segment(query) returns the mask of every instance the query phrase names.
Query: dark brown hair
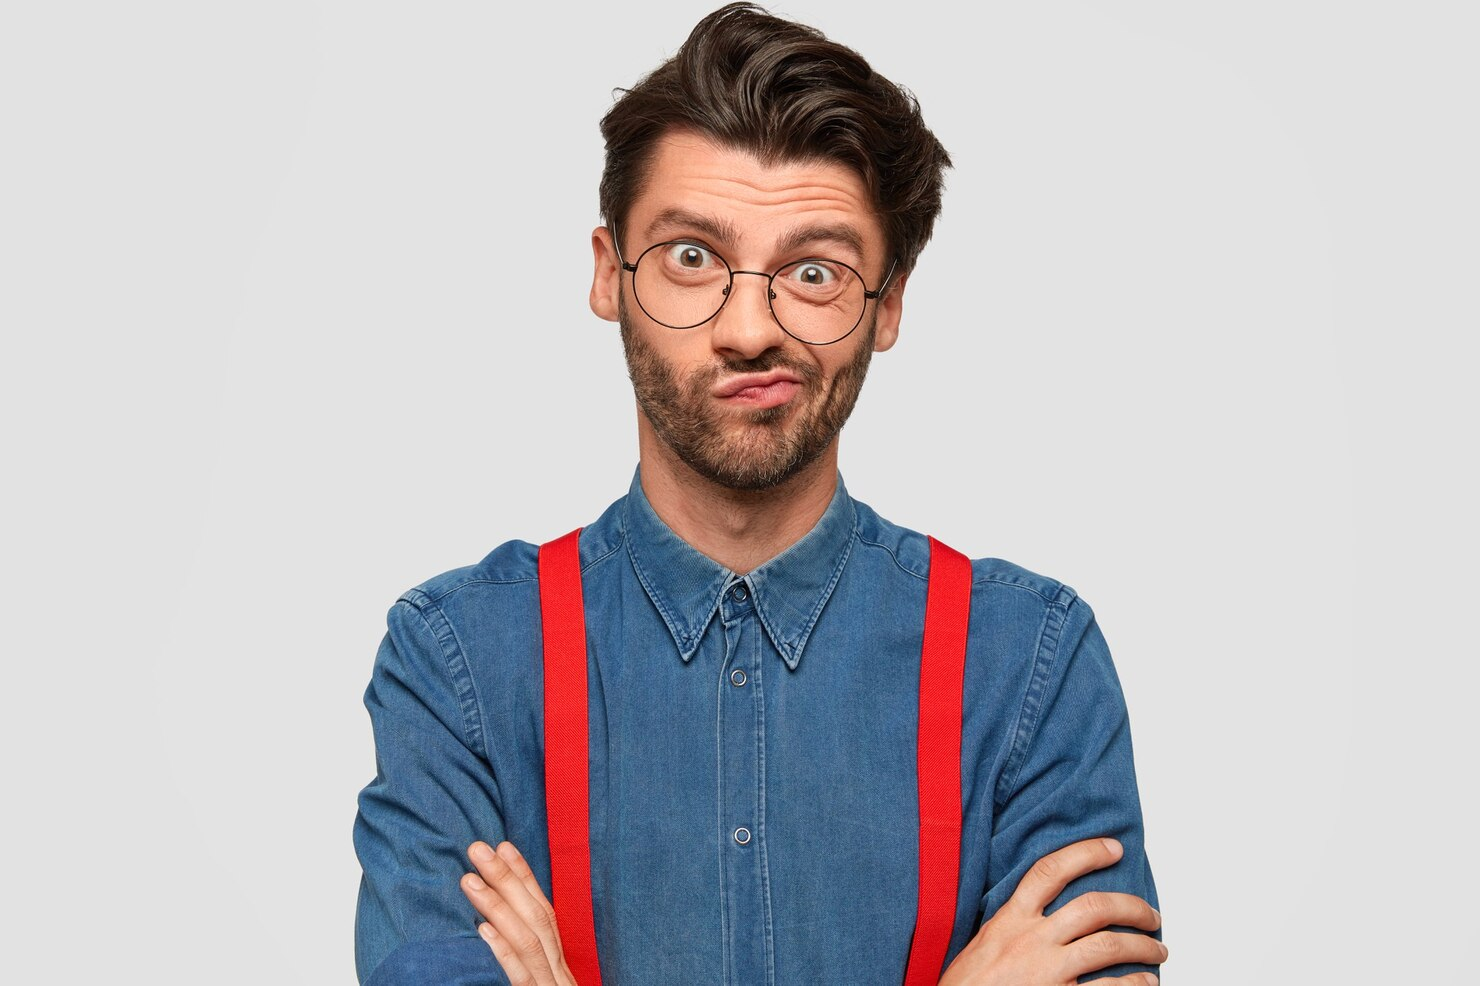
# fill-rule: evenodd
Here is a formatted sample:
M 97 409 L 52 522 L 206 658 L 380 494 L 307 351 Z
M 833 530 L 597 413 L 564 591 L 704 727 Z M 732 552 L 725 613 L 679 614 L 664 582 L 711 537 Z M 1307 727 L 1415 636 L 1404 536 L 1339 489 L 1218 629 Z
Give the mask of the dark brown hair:
M 623 229 L 629 208 L 642 190 L 655 143 L 671 129 L 689 129 L 724 145 L 751 152 L 765 163 L 824 160 L 842 163 L 856 171 L 869 191 L 893 254 L 899 258 L 896 276 L 911 271 L 940 211 L 943 170 L 951 164 L 946 150 L 924 124 L 915 96 L 876 73 L 856 51 L 831 41 L 813 27 L 775 17 L 753 3 L 730 3 L 700 20 L 676 54 L 623 93 L 600 122 L 607 154 L 599 192 L 603 221 Z

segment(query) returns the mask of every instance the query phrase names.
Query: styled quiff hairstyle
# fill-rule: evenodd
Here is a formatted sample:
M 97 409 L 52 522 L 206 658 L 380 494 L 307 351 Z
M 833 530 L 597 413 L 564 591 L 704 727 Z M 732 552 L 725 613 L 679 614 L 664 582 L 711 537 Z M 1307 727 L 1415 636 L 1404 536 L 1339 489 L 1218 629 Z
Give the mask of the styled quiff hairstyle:
M 688 129 L 726 146 L 750 152 L 766 165 L 796 161 L 836 161 L 860 175 L 872 198 L 892 254 L 898 258 L 897 276 L 911 271 L 941 209 L 942 173 L 951 163 L 946 150 L 925 125 L 915 96 L 875 72 L 855 50 L 831 41 L 815 28 L 774 16 L 753 3 L 729 3 L 700 20 L 676 54 L 623 93 L 600 122 L 607 152 L 599 192 L 604 223 L 623 231 L 631 205 L 643 191 L 655 144 L 670 129 Z

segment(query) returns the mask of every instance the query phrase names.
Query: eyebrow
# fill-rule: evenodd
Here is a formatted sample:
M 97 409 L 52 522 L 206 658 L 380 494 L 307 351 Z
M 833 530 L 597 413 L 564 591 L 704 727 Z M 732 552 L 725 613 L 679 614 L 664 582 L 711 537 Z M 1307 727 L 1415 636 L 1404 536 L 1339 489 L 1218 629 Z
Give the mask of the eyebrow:
M 733 246 L 739 239 L 739 229 L 730 221 L 673 207 L 660 213 L 648 227 L 648 236 L 655 236 L 665 231 L 680 229 L 696 230 L 724 246 Z M 833 242 L 849 247 L 860 261 L 864 256 L 864 242 L 861 233 L 852 225 L 845 223 L 824 223 L 799 226 L 787 232 L 778 244 L 777 253 L 786 254 L 814 242 Z
M 697 230 L 706 236 L 724 245 L 732 245 L 738 241 L 738 228 L 731 222 L 677 208 L 671 208 L 660 213 L 648 227 L 647 232 L 650 237 L 658 235 L 663 232 L 681 229 Z

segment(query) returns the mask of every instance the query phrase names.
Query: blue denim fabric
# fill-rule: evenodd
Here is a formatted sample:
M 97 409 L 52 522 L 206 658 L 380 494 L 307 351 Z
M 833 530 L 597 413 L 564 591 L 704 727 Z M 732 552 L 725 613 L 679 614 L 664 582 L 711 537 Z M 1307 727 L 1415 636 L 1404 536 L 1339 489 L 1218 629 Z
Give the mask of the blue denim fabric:
M 840 474 L 831 504 L 812 530 L 788 549 L 741 577 L 684 543 L 652 510 L 635 470 L 629 492 L 581 531 L 580 550 L 588 633 L 592 882 L 602 980 L 609 986 L 668 984 L 901 984 L 915 924 L 918 862 L 916 728 L 928 554 L 926 535 L 893 524 L 848 494 Z M 376 984 L 507 984 L 459 884 L 470 842 L 510 840 L 522 851 L 548 895 L 550 872 L 543 763 L 543 676 L 535 542 L 505 542 L 477 565 L 448 572 L 405 593 L 393 606 L 364 699 L 373 725 L 378 773 L 360 794 L 352 839 L 363 870 L 356 915 L 356 963 L 360 981 Z M 1158 903 L 1145 848 L 1126 706 L 1107 646 L 1089 606 L 1070 587 L 998 558 L 974 559 L 962 744 L 964 816 L 959 890 L 948 965 L 1039 857 L 1084 837 L 1113 836 L 1125 845 L 1121 861 L 1071 882 L 1048 911 L 1089 890 L 1121 890 Z M 1157 967 L 1116 965 L 1107 975 Z

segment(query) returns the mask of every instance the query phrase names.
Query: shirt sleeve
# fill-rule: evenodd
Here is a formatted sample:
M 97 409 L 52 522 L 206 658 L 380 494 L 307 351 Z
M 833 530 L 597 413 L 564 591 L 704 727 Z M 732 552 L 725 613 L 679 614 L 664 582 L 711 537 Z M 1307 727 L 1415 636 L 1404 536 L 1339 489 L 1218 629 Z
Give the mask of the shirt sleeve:
M 1088 604 L 1074 595 L 1067 605 L 1057 602 L 1050 607 L 1013 739 L 996 794 L 987 888 L 982 903 L 984 923 L 1009 899 L 1026 871 L 1040 858 L 1074 842 L 1093 837 L 1114 837 L 1124 846 L 1124 855 L 1113 865 L 1076 878 L 1044 911 L 1049 915 L 1069 901 L 1090 891 L 1115 891 L 1138 896 L 1160 909 L 1146 850 L 1127 709 L 1108 646 Z M 1080 982 L 1139 971 L 1160 972 L 1156 965 L 1120 964 L 1080 977 Z M 1145 933 L 1137 929 L 1115 925 L 1103 930 Z
M 508 981 L 491 949 L 476 932 L 479 916 L 460 888 L 461 875 L 473 869 L 465 854 L 467 846 L 480 839 L 494 846 L 506 837 L 497 784 L 483 750 L 481 722 L 470 676 L 446 616 L 430 601 L 416 593 L 397 601 L 387 616 L 388 630 L 378 651 L 364 701 L 372 722 L 377 776 L 360 792 L 352 840 L 362 868 L 355 919 L 355 958 L 359 982 L 373 986 L 508 986 Z

